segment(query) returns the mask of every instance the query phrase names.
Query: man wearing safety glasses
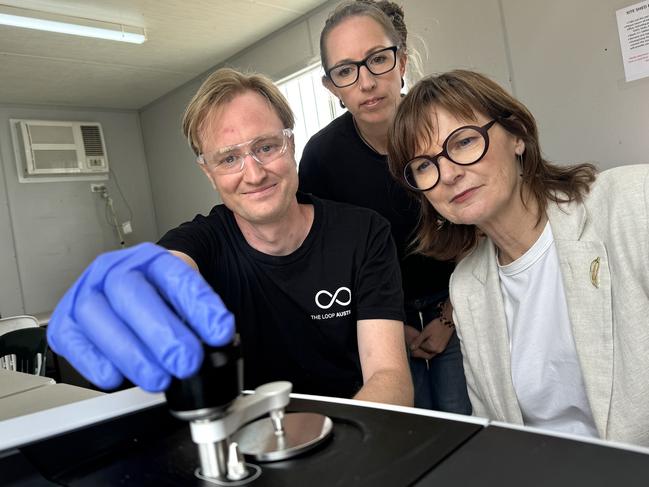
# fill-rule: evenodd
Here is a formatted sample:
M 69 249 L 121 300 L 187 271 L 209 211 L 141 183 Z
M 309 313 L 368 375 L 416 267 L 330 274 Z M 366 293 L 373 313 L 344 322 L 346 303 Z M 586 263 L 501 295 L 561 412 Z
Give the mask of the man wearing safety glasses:
M 166 234 L 156 246 L 149 243 L 99 256 L 65 295 L 53 314 L 48 331 L 51 346 L 100 388 L 116 388 L 125 377 L 148 391 L 165 390 L 173 376 L 186 379 L 197 371 L 203 358 L 201 341 L 213 346 L 229 344 L 236 330 L 240 335 L 244 366 L 244 387 L 251 388 L 273 380 L 290 380 L 294 391 L 408 405 L 412 405 L 413 391 L 403 343 L 401 279 L 388 223 L 372 211 L 314 198 L 297 192 L 298 184 L 292 130 L 294 119 L 287 102 L 269 79 L 256 75 L 244 75 L 230 69 L 219 69 L 206 80 L 186 109 L 182 126 L 201 168 L 223 200 L 206 216 L 200 215 Z

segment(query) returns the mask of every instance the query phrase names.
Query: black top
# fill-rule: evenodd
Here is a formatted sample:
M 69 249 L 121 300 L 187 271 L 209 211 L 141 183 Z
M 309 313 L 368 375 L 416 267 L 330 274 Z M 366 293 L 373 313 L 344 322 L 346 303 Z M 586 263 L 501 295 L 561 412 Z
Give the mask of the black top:
M 305 147 L 299 167 L 300 190 L 324 198 L 361 206 L 375 210 L 390 222 L 401 265 L 404 295 L 407 304 L 414 300 L 429 297 L 448 288 L 448 280 L 453 268 L 452 264 L 413 254 L 409 250 L 409 245 L 415 235 L 419 219 L 419 203 L 390 176 L 386 157 L 371 150 L 360 138 L 354 126 L 352 115 L 347 111 L 312 137 Z
M 249 389 L 274 380 L 290 380 L 295 392 L 346 397 L 352 397 L 363 384 L 357 344 L 357 319 L 382 319 L 403 320 L 403 299 L 396 253 L 387 222 L 373 211 L 319 199 L 298 193 L 298 201 L 314 204 L 314 223 L 304 243 L 289 256 L 272 256 L 257 251 L 246 242 L 230 210 L 222 205 L 215 206 L 207 217 L 201 215 L 169 232 L 158 243 L 164 247 L 186 253 L 196 262 L 202 275 L 233 313 L 241 340 L 244 363 L 244 386 Z

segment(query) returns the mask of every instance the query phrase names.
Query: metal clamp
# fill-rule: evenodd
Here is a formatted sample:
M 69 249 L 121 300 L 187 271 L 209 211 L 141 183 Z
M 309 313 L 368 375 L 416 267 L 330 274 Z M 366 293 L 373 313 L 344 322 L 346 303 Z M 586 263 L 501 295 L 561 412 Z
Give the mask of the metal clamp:
M 198 445 L 200 462 L 200 476 L 225 481 L 237 482 L 240 486 L 242 480 L 247 476 L 245 464 L 235 443 L 229 445 L 229 437 L 233 434 L 243 425 L 262 415 L 272 412 L 274 417 L 281 417 L 283 410 L 289 403 L 292 386 L 290 382 L 280 381 L 262 385 L 256 389 L 252 395 L 240 396 L 229 406 L 224 415 L 216 419 L 197 419 L 190 422 L 190 427 L 192 440 Z M 279 426 L 281 428 L 281 420 Z

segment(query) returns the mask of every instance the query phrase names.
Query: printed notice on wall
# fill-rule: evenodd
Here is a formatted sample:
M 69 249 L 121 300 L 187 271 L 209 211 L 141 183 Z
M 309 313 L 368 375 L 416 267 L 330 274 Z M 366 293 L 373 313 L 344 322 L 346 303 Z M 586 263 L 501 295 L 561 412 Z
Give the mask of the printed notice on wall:
M 649 76 L 649 0 L 647 0 L 616 11 L 619 37 L 620 39 L 626 81 L 631 81 Z

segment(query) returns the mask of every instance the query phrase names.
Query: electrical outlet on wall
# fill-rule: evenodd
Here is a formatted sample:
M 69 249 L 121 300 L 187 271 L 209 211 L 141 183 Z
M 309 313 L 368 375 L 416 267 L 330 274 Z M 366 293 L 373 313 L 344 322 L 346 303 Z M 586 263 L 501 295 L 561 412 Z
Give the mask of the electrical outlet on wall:
M 90 186 L 91 192 L 95 193 L 98 192 L 103 192 L 106 190 L 106 186 L 105 184 L 97 183 L 91 183 Z
M 122 223 L 122 231 L 124 234 L 128 234 L 132 233 L 133 229 L 132 230 L 132 225 L 130 221 L 127 221 Z

